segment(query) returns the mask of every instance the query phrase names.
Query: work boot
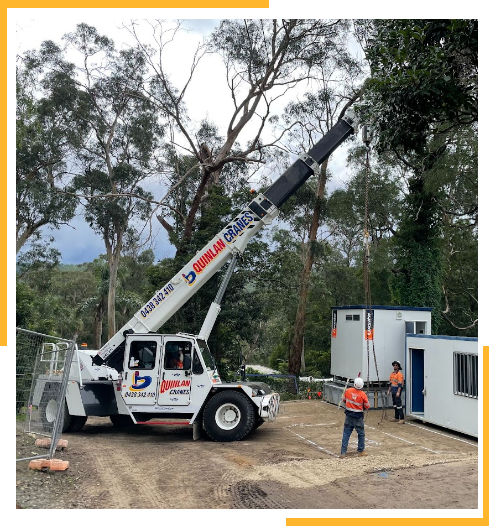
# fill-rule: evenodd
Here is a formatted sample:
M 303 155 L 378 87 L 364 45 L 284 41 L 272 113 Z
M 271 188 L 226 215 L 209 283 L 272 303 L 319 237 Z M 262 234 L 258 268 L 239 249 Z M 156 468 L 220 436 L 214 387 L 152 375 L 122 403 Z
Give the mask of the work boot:
M 346 454 L 341 453 L 339 457 L 341 459 L 346 459 Z
M 363 452 L 358 452 L 358 456 L 368 456 L 368 453 L 365 451 L 361 451 Z
M 396 418 L 391 418 L 390 417 L 389 422 L 397 422 L 400 420 Z
M 398 419 L 398 424 L 404 424 L 405 422 L 405 420 L 404 419 L 400 419 L 399 421 Z

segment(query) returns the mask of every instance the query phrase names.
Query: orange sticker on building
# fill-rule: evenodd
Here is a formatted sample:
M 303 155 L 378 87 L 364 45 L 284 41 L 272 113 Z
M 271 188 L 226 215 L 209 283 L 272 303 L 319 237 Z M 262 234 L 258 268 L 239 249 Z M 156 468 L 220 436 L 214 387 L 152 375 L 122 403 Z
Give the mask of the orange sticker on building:
M 365 339 L 368 340 L 373 340 L 374 338 L 374 311 L 372 310 L 368 310 L 367 308 L 366 312 L 365 325 Z

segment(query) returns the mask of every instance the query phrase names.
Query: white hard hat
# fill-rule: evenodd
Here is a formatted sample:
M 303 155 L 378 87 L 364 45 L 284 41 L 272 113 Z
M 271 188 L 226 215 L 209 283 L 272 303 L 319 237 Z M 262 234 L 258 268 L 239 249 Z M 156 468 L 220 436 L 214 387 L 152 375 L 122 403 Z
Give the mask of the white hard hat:
M 355 379 L 354 383 L 354 387 L 357 389 L 362 389 L 364 385 L 364 382 L 362 378 L 359 377 Z

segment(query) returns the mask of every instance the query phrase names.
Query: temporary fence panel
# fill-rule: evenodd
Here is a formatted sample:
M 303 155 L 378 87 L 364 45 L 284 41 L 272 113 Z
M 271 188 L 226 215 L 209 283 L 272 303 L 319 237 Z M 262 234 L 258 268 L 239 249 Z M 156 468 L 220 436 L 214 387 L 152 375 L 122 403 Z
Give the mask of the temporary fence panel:
M 29 457 L 17 458 L 17 460 L 29 460 L 37 458 L 52 458 L 62 431 L 62 425 L 65 414 L 65 396 L 75 345 L 73 341 L 63 339 L 35 332 L 17 328 L 16 337 L 16 414 L 18 425 L 25 433 L 47 437 L 51 439 L 49 453 Z
M 272 389 L 282 394 L 292 394 L 296 395 L 299 393 L 299 389 L 296 376 L 292 375 L 272 374 L 250 374 L 246 373 L 246 378 L 260 378 L 264 381 L 269 384 Z

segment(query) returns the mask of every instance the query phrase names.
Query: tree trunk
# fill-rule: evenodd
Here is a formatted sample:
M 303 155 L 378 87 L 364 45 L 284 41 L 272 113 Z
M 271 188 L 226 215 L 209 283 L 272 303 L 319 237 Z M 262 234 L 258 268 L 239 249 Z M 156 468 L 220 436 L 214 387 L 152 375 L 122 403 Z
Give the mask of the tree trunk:
M 321 170 L 311 224 L 309 235 L 306 246 L 306 252 L 300 285 L 299 300 L 296 316 L 294 330 L 294 334 L 289 349 L 289 373 L 295 375 L 299 375 L 302 363 L 302 356 L 306 318 L 307 299 L 309 290 L 310 276 L 314 260 L 314 255 L 313 244 L 316 242 L 322 202 L 327 178 L 326 174 L 328 159 L 321 166 Z
M 107 303 L 108 327 L 108 339 L 112 338 L 117 331 L 116 326 L 115 314 L 116 314 L 115 304 L 116 296 L 116 289 L 118 268 L 119 258 L 114 256 L 111 263 L 109 263 L 109 285 Z
M 93 330 L 94 346 L 95 349 L 100 349 L 102 346 L 102 335 L 104 308 L 104 302 L 105 301 L 101 300 L 97 307 L 95 315 Z
M 107 299 L 108 336 L 108 341 L 117 332 L 116 321 L 116 310 L 115 306 L 116 296 L 116 291 L 118 268 L 120 261 L 120 256 L 122 248 L 122 242 L 123 228 L 119 225 L 113 235 L 113 245 L 111 244 L 107 234 L 104 236 L 107 253 L 109 272 L 109 283 Z
M 221 175 L 222 168 L 207 168 L 202 165 L 201 172 L 201 179 L 197 189 L 184 224 L 184 229 L 181 243 L 177 248 L 175 258 L 177 258 L 185 253 L 187 244 L 190 240 L 192 236 L 195 219 L 198 211 L 202 204 L 206 189 L 218 183 Z M 200 162 L 203 163 L 216 165 L 229 154 L 229 149 L 223 147 L 217 157 L 213 159 L 211 151 L 204 142 L 200 147 Z M 168 230 L 163 221 L 158 218 L 163 226 Z

